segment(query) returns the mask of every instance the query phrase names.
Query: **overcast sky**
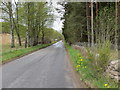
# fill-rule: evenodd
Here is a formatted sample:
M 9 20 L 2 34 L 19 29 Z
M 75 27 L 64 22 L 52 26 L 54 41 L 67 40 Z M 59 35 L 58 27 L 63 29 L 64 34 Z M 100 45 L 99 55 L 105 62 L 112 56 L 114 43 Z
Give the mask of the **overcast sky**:
M 55 16 L 55 20 L 53 24 L 52 28 L 58 31 L 62 30 L 63 24 L 63 20 L 62 22 L 61 18 L 63 15 L 63 13 L 57 13 L 60 11 L 58 11 L 54 8 L 61 9 L 59 10 L 64 12 L 64 7 L 58 4 L 57 3 L 58 0 L 52 0 L 53 12 Z M 49 1 L 50 0 L 48 0 L 48 1 Z

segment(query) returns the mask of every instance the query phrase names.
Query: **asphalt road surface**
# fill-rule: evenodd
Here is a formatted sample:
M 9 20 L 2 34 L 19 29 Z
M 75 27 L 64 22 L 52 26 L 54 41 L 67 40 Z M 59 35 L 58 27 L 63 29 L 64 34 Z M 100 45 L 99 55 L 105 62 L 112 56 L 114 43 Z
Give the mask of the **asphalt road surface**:
M 60 41 L 44 49 L 42 49 L 38 51 L 32 53 L 21 58 L 17 59 L 2 66 L 2 87 L 5 88 L 74 88 L 74 81 L 72 80 L 72 76 L 69 69 L 67 64 L 68 61 L 65 49 L 62 41 Z

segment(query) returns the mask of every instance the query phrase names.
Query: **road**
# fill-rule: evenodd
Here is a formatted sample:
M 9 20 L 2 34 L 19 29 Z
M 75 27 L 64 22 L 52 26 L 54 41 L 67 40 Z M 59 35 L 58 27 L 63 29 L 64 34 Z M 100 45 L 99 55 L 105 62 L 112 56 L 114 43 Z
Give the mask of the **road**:
M 39 50 L 23 57 L 15 60 L 6 64 L 2 66 L 2 87 L 5 88 L 73 88 L 75 87 L 74 83 L 75 84 L 74 80 L 71 79 L 73 78 L 68 66 L 68 60 L 64 46 L 62 41 L 60 41 L 44 49 Z

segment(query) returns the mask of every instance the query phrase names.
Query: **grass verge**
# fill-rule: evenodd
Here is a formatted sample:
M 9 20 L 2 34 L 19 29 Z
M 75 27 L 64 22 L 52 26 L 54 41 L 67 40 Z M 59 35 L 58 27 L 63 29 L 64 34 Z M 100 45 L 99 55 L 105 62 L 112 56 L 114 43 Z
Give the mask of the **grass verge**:
M 91 60 L 86 58 L 87 57 L 83 57 L 81 52 L 78 50 L 77 50 L 70 46 L 66 44 L 65 43 L 66 49 L 67 49 L 71 59 L 73 63 L 73 65 L 76 70 L 80 75 L 81 77 L 80 79 L 87 83 L 91 88 L 96 88 L 94 87 L 99 88 L 109 89 L 107 88 L 111 89 L 110 88 L 114 89 L 118 89 L 118 83 L 114 82 L 113 80 L 106 76 L 101 75 L 103 74 L 98 75 L 98 71 L 97 73 L 93 68 L 91 64 Z
M 38 50 L 42 48 L 44 48 L 53 44 L 54 43 L 51 43 L 47 44 L 43 44 L 31 47 L 27 48 L 18 49 L 17 51 L 17 49 L 15 50 L 10 51 L 6 52 L 3 52 L 0 56 L 1 57 L 2 57 L 1 61 L 3 64 L 9 61 L 11 61 L 11 59 L 15 59 L 15 58 L 23 56 L 32 52 Z

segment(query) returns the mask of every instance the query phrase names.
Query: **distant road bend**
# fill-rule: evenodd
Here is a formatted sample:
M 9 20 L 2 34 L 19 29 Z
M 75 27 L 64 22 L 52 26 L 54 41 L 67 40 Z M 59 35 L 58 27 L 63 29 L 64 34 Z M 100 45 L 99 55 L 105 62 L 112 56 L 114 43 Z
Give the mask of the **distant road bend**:
M 15 60 L 6 64 L 2 66 L 2 87 L 5 88 L 73 88 L 75 87 L 75 83 L 73 79 L 72 74 L 69 69 L 68 60 L 64 46 L 63 42 L 61 41 L 58 42 L 44 49 L 39 50 L 23 57 Z

